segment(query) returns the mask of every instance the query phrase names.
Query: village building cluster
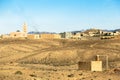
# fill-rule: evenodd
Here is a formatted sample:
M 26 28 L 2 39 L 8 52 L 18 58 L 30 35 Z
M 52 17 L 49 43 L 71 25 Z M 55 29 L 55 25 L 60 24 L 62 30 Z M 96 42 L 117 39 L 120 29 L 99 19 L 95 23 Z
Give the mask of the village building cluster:
M 120 35 L 120 31 L 106 31 L 108 30 L 104 31 L 106 30 L 94 29 L 89 29 L 85 31 L 78 31 L 70 32 L 56 33 L 58 34 L 54 33 L 40 33 L 36 34 L 34 33 L 32 34 L 28 33 L 27 25 L 25 22 L 22 27 L 23 27 L 23 30 L 21 31 L 17 30 L 16 32 L 12 32 L 8 34 L 6 34 L 0 35 L 1 40 L 2 39 L 15 38 L 15 39 L 18 38 L 33 39 L 69 39 L 84 40 L 92 40 L 107 39 L 118 38 Z

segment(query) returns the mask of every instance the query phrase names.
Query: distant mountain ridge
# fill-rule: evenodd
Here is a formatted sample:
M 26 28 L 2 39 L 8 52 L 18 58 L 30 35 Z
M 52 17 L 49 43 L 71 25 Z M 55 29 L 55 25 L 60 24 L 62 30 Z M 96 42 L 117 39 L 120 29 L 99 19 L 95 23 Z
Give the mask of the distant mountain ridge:
M 54 32 L 42 32 L 30 31 L 32 32 L 28 32 L 28 34 L 57 34 Z
M 41 32 L 35 31 L 31 31 L 27 33 L 30 34 L 58 34 L 55 32 Z M 96 29 L 96 30 L 100 30 L 110 32 L 114 32 L 119 31 L 120 33 L 120 29 L 111 30 L 103 29 L 105 30 L 100 29 Z M 88 30 L 92 30 L 91 29 L 87 29 L 83 31 L 83 30 L 70 31 L 68 32 L 75 33 L 84 32 Z

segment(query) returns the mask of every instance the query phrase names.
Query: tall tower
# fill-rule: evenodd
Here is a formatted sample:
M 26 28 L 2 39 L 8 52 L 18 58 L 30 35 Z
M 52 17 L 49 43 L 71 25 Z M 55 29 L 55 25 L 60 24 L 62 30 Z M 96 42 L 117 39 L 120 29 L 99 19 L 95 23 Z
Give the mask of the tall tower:
M 27 24 L 25 22 L 23 25 L 23 32 L 27 33 Z

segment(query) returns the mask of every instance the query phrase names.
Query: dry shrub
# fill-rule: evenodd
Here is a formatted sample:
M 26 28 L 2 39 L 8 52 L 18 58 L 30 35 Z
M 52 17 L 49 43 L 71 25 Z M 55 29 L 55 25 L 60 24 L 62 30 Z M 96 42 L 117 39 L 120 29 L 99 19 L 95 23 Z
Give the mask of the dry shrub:
M 16 71 L 15 74 L 17 75 L 21 75 L 24 74 L 20 71 Z

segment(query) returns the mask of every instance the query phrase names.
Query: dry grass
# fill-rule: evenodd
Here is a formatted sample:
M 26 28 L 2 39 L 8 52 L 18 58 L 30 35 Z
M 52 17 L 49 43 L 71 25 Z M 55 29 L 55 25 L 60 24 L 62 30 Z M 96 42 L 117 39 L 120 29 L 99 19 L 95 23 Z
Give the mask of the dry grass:
M 96 55 L 108 55 L 110 61 L 119 61 L 120 59 L 120 41 L 118 40 L 108 40 L 90 41 L 84 41 L 62 40 L 1 40 L 0 42 L 1 46 L 0 53 L 0 62 L 11 62 L 9 61 L 17 62 L 33 64 L 37 64 L 39 63 L 43 64 L 58 65 L 71 65 L 75 64 L 79 61 L 87 61 L 94 60 Z
M 111 68 L 116 68 L 120 67 L 120 63 L 119 65 L 120 59 L 120 40 L 97 40 L 91 41 L 71 40 L 41 40 L 29 40 L 19 39 L 13 40 L 15 39 L 11 40 L 0 40 L 0 80 L 46 80 L 119 80 L 119 74 L 114 73 L 113 69 L 107 72 L 98 72 L 82 71 L 78 71 L 77 69 L 77 65 L 78 61 L 88 61 L 95 60 L 95 56 L 99 54 L 100 55 L 108 55 L 109 57 L 109 64 Z M 18 71 L 23 72 L 21 73 L 23 74 L 19 75 L 14 74 Z

